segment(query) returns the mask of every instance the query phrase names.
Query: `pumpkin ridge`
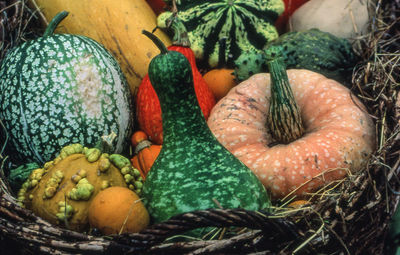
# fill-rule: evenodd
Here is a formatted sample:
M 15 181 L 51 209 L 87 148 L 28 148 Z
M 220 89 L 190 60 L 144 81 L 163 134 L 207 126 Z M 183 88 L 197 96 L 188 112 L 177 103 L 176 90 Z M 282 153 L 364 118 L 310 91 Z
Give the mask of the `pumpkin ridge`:
M 283 198 L 288 194 L 301 197 L 325 185 L 330 181 L 341 179 L 348 173 L 352 173 L 362 169 L 374 148 L 375 130 L 372 120 L 361 105 L 359 101 L 351 96 L 349 89 L 332 80 L 328 80 L 321 75 L 310 71 L 302 70 L 288 70 L 287 74 L 296 99 L 299 105 L 306 129 L 305 135 L 286 145 L 279 144 L 271 147 L 266 146 L 272 141 L 266 129 L 254 123 L 264 123 L 267 114 L 261 114 L 268 111 L 269 103 L 265 98 L 269 96 L 270 78 L 269 74 L 258 74 L 239 84 L 217 103 L 212 111 L 208 120 L 209 127 L 220 142 L 256 174 L 275 199 Z M 261 102 L 261 113 L 254 109 L 235 107 L 245 97 L 252 97 L 255 102 Z M 330 109 L 324 118 L 315 118 L 312 123 L 307 120 L 315 116 L 311 114 L 319 114 L 320 107 L 326 107 Z M 318 89 L 314 90 L 319 86 L 330 88 L 326 92 L 329 97 L 322 96 Z M 307 102 L 311 102 L 314 96 L 322 103 L 315 102 L 312 107 L 304 108 Z M 244 140 L 237 144 L 231 136 L 240 137 L 241 133 L 246 136 Z M 246 111 L 251 111 L 259 119 L 255 120 Z M 336 107 L 334 99 L 338 97 L 342 97 Z M 326 98 L 331 98 L 333 103 L 325 103 Z M 236 119 L 242 114 L 242 122 Z M 331 122 L 327 125 L 323 120 Z M 321 172 L 326 172 L 320 176 Z

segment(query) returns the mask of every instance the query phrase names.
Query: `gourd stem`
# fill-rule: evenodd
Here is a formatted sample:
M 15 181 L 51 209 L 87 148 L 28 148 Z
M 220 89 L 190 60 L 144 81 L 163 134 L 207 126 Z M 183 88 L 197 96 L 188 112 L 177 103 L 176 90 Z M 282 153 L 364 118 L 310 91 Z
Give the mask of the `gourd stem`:
M 187 31 L 183 23 L 174 15 L 172 15 L 167 21 L 167 27 L 171 28 L 173 32 L 173 40 L 172 38 L 173 45 L 177 46 L 190 47 L 190 42 L 188 36 Z
M 275 58 L 267 63 L 271 77 L 271 97 L 270 101 L 269 114 L 267 118 L 267 123 L 272 137 L 279 143 L 287 144 L 301 137 L 304 133 L 304 129 L 299 108 L 295 100 L 288 78 L 283 60 L 280 58 Z
M 111 134 L 107 135 L 101 137 L 99 141 L 96 142 L 95 148 L 99 149 L 102 153 L 111 153 L 113 150 L 113 142 L 117 136 L 115 132 L 112 131 Z
M 62 11 L 58 13 L 57 13 L 55 17 L 51 20 L 46 29 L 43 35 L 43 37 L 46 37 L 52 35 L 59 24 L 69 13 L 66 11 Z
M 147 36 L 150 40 L 152 40 L 154 44 L 158 47 L 162 55 L 163 54 L 167 54 L 168 52 L 168 50 L 164 43 L 156 36 L 153 34 L 145 30 L 142 30 L 142 33 Z
M 186 28 L 181 20 L 177 17 L 178 11 L 176 5 L 176 1 L 174 0 L 172 2 L 172 14 L 166 21 L 166 28 L 171 29 L 173 32 L 173 40 L 172 38 L 173 45 L 177 46 L 190 47 L 190 43 L 187 32 Z
M 152 144 L 150 141 L 146 140 L 142 140 L 142 141 L 138 143 L 138 144 L 135 148 L 135 152 L 134 150 L 135 155 L 136 155 L 145 148 L 149 148 Z

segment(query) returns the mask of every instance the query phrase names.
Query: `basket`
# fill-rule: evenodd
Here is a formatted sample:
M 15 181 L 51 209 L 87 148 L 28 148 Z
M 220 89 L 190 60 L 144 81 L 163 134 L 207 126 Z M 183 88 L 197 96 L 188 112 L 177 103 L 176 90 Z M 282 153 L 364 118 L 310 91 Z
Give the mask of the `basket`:
M 239 209 L 214 209 L 190 212 L 176 216 L 164 222 L 152 225 L 140 233 L 108 236 L 103 237 L 94 232 L 88 234 L 71 231 L 51 224 L 36 216 L 30 211 L 18 206 L 14 194 L 10 190 L 4 178 L 0 178 L 0 254 L 196 254 L 383 254 L 387 245 L 386 241 L 390 222 L 399 202 L 400 188 L 400 150 L 400 99 L 398 92 L 400 77 L 400 0 L 377 0 L 371 2 L 369 33 L 355 40 L 353 46 L 361 60 L 354 70 L 352 78 L 352 91 L 363 101 L 374 120 L 377 134 L 376 149 L 364 170 L 333 183 L 315 193 L 313 201 L 295 209 L 289 209 L 285 205 L 288 201 L 281 201 L 274 207 L 272 212 L 254 211 Z M 25 0 L 0 0 L 0 61 L 11 47 L 35 36 L 39 14 L 25 6 Z M 207 239 L 183 239 L 182 234 L 189 230 L 201 227 L 213 227 L 214 231 Z M 1 169 L 7 168 L 7 155 L 0 155 Z M 1 148 L 7 142 L 0 141 Z

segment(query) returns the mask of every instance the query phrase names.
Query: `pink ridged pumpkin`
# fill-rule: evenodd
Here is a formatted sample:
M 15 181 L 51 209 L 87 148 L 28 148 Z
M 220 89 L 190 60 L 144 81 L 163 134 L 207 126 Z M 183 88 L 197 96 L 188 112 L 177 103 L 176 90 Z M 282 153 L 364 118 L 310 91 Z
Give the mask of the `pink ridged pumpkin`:
M 287 74 L 294 98 L 298 106 L 305 132 L 301 137 L 286 144 L 275 144 L 270 131 L 266 126 L 271 94 L 271 82 L 269 74 L 257 74 L 233 88 L 224 98 L 219 101 L 213 109 L 208 120 L 209 127 L 220 142 L 255 173 L 276 200 L 290 194 L 300 197 L 309 192 L 314 192 L 322 186 L 332 181 L 344 178 L 347 174 L 356 172 L 364 168 L 371 153 L 374 149 L 375 139 L 375 132 L 373 121 L 360 101 L 345 87 L 337 82 L 312 71 L 304 70 L 288 70 Z

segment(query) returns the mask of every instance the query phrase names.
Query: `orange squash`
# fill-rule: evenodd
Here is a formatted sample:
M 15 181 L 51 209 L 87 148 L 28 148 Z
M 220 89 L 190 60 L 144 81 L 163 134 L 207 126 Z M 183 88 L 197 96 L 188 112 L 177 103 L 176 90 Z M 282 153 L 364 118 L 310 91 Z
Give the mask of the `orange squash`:
M 88 211 L 88 219 L 91 227 L 99 229 L 104 235 L 128 233 L 135 233 L 144 229 L 149 225 L 150 219 L 149 213 L 143 204 L 139 196 L 131 190 L 125 187 L 110 187 L 101 191 L 95 196 L 90 204 Z
M 206 73 L 205 73 L 203 77 L 205 81 L 208 85 L 215 98 L 216 102 L 218 101 L 228 93 L 233 87 L 237 85 L 234 74 L 234 69 L 219 68 L 217 69 L 212 69 Z
M 349 90 L 337 82 L 312 71 L 304 70 L 288 70 L 287 74 L 294 98 L 298 106 L 302 120 L 304 132 L 299 138 L 286 144 L 276 144 L 276 140 L 272 138 L 271 131 L 266 125 L 270 105 L 271 91 L 271 85 L 270 74 L 263 73 L 255 75 L 233 88 L 213 109 L 208 120 L 209 127 L 220 142 L 255 173 L 276 200 L 289 195 L 296 195 L 300 197 L 314 191 L 332 181 L 344 178 L 347 174 L 363 169 L 370 154 L 374 150 L 375 134 L 374 126 L 371 118 L 362 104 Z M 280 117 L 285 118 L 283 113 Z
M 155 145 L 150 142 L 146 133 L 139 130 L 134 133 L 131 138 L 131 142 L 135 149 L 135 154 L 131 160 L 133 166 L 140 171 L 142 177 L 144 180 L 146 176 L 154 162 L 160 152 L 162 145 Z

